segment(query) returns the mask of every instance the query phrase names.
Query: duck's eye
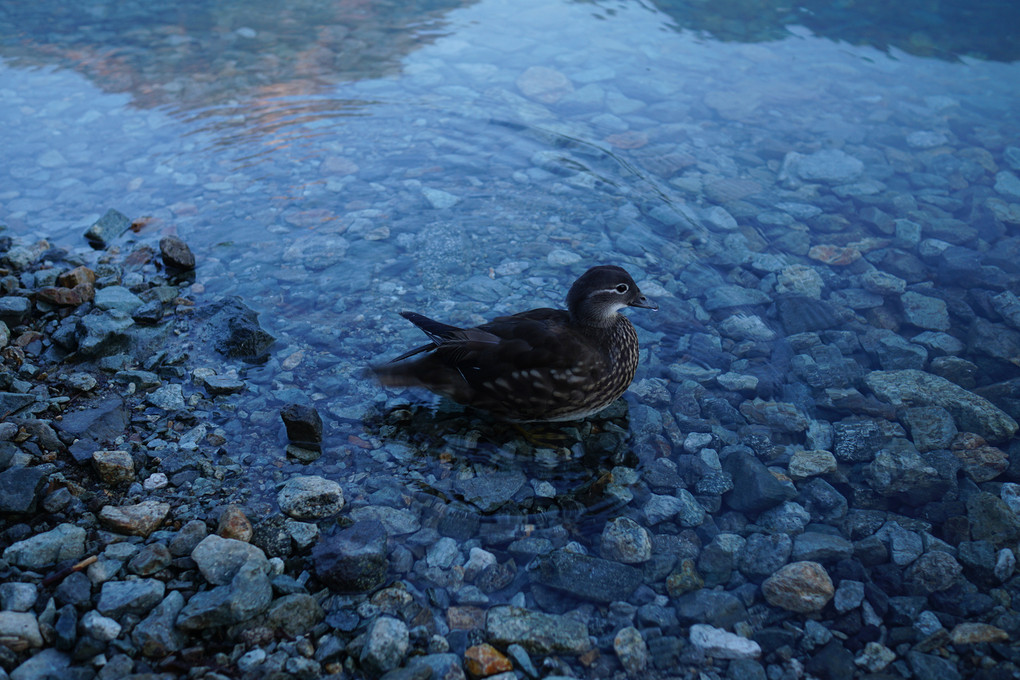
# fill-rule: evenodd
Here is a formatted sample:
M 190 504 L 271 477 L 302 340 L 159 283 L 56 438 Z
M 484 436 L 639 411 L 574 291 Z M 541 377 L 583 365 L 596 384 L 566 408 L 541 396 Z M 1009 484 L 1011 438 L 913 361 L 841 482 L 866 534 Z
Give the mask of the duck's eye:
M 620 294 L 624 294 L 628 292 L 629 288 L 627 284 L 622 283 L 616 286 L 615 291 Z

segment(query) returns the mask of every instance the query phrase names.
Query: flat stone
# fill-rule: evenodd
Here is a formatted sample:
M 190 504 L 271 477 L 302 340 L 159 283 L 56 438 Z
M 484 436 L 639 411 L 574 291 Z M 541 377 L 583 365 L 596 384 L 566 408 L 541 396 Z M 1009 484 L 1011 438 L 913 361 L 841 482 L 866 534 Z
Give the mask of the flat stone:
M 557 550 L 549 554 L 536 556 L 528 568 L 534 582 L 569 593 L 574 596 L 585 600 L 608 603 L 617 600 L 626 600 L 641 583 L 641 572 L 634 567 L 612 561 L 562 550 Z
M 325 518 L 335 515 L 343 509 L 345 502 L 342 490 L 337 482 L 317 476 L 297 476 L 288 480 L 278 494 L 277 499 L 282 511 L 289 516 L 300 520 Z
M 59 525 L 53 529 L 12 544 L 5 549 L 3 555 L 4 559 L 21 568 L 36 570 L 66 560 L 81 558 L 84 554 L 86 533 L 85 529 L 66 523 Z
M 100 521 L 112 530 L 122 533 L 146 537 L 162 524 L 170 512 L 171 507 L 169 503 L 150 500 L 136 504 L 117 507 L 113 506 L 104 506 L 99 514 Z
M 750 659 L 760 657 L 762 652 L 760 645 L 754 641 L 719 628 L 704 624 L 696 624 L 690 627 L 690 640 L 693 645 L 704 652 L 706 656 L 721 659 Z
M 915 369 L 893 371 L 873 371 L 865 377 L 866 384 L 879 398 L 898 407 L 929 406 L 940 406 L 952 414 L 960 430 L 978 433 L 993 444 L 1005 442 L 1012 438 L 1019 426 L 1016 421 L 985 399 L 956 385 L 944 378 Z
M 0 611 L 0 640 L 4 646 L 14 652 L 22 652 L 32 648 L 40 648 L 43 644 L 43 640 L 35 614 L 27 612 Z
M 589 649 L 588 629 L 585 624 L 567 617 L 538 612 L 511 606 L 497 606 L 489 609 L 486 616 L 486 635 L 490 642 L 501 647 L 517 643 L 530 654 L 544 656 L 552 654 L 578 655 L 583 653 Z

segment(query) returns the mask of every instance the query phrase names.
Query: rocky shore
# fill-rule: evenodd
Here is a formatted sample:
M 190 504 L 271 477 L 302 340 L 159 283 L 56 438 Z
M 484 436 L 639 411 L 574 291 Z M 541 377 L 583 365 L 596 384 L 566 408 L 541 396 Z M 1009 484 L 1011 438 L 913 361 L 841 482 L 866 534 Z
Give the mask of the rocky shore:
M 748 266 L 773 275 L 777 296 L 769 311 L 788 332 L 781 343 L 759 317 L 728 312 L 767 303 L 755 286 L 718 285 L 710 271 L 691 265 L 678 278 L 709 312 L 725 313 L 717 332 L 685 332 L 686 358 L 634 383 L 633 400 L 566 432 L 574 443 L 562 448 L 506 439 L 511 458 L 548 459 L 565 476 L 579 460 L 587 477 L 566 498 L 554 478 L 528 475 L 516 462 L 487 474 L 471 474 L 438 454 L 449 478 L 422 476 L 427 497 L 353 469 L 310 466 L 335 447 L 336 429 L 305 403 L 286 404 L 277 414 L 290 442 L 270 499 L 254 497 L 244 484 L 247 461 L 232 458 L 231 437 L 244 436 L 211 416 L 242 405 L 246 387 L 236 362 L 259 364 L 274 341 L 240 299 L 205 300 L 191 273 L 196 260 L 178 238 L 114 246 L 131 221 L 111 211 L 88 233 L 95 248 L 70 249 L 0 237 L 0 410 L 0 680 L 152 678 L 431 678 L 660 677 L 791 680 L 799 678 L 1011 678 L 1020 673 L 1020 577 L 1015 572 L 1020 529 L 1020 444 L 1017 440 L 1017 379 L 989 379 L 1019 356 L 1020 309 L 1009 274 L 975 250 L 912 237 L 910 224 L 895 224 L 895 238 L 933 264 L 948 292 L 915 280 L 905 250 L 889 256 L 882 271 L 864 266 L 837 288 L 845 305 L 819 298 L 822 267 L 774 266 L 763 253 Z M 488 425 L 467 414 L 443 415 L 390 400 L 371 407 L 365 428 L 345 441 L 385 468 L 405 464 L 408 445 L 429 456 L 446 439 L 471 452 Z M 886 297 L 901 300 L 904 322 L 862 325 L 846 310 L 878 310 Z M 791 173 L 817 178 L 849 163 L 842 157 L 788 158 Z M 971 319 L 969 356 L 947 326 L 950 317 Z M 196 365 L 187 343 L 215 347 L 223 363 Z M 828 263 L 853 255 L 835 245 L 811 257 Z

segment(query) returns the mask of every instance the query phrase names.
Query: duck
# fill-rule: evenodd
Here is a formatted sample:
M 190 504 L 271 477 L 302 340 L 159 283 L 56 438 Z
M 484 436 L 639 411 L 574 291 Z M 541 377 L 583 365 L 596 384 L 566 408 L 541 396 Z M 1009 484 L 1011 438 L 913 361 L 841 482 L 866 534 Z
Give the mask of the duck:
M 400 314 L 423 332 L 430 342 L 405 352 L 389 362 L 370 367 L 382 385 L 394 388 L 424 388 L 461 404 L 485 411 L 497 419 L 516 423 L 577 421 L 599 413 L 623 395 L 635 376 L 639 360 L 638 334 L 630 320 L 620 311 L 628 307 L 658 310 L 658 306 L 644 295 L 627 271 L 616 265 L 597 265 L 585 271 L 571 286 L 566 296 L 566 309 L 540 308 L 500 317 L 476 327 L 463 328 L 439 322 L 416 312 L 405 311 Z

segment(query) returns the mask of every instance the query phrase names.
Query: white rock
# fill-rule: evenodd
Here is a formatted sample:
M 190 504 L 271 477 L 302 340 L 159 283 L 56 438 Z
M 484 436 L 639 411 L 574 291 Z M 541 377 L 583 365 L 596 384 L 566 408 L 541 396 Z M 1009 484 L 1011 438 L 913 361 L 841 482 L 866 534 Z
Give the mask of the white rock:
M 694 624 L 690 630 L 690 641 L 707 655 L 719 659 L 749 659 L 758 658 L 761 654 L 761 649 L 758 643 L 730 632 L 705 624 Z

